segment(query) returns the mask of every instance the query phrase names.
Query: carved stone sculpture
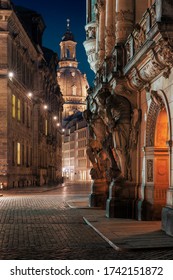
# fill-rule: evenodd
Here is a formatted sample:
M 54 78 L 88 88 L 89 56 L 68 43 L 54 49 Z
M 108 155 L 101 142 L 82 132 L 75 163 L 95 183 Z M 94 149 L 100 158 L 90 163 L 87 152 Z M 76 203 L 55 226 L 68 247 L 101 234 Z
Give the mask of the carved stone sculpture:
M 129 101 L 125 98 L 121 96 L 115 95 L 110 95 L 106 100 L 106 105 L 107 115 L 109 122 L 109 128 L 112 133 L 115 152 L 117 156 L 118 162 L 118 166 L 121 171 L 121 174 L 123 178 L 128 179 L 128 167 L 127 163 L 129 159 L 129 138 L 130 134 L 131 118 L 131 107 Z

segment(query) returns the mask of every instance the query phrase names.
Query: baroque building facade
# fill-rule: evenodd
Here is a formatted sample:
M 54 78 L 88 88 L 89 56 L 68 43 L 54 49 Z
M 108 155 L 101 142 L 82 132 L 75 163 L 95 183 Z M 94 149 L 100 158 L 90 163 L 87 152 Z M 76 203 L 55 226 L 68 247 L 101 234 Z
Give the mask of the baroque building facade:
M 82 74 L 78 67 L 78 62 L 76 58 L 76 42 L 73 34 L 70 30 L 70 20 L 67 20 L 67 28 L 65 34 L 64 34 L 60 43 L 60 57 L 59 66 L 57 72 L 57 80 L 63 95 L 64 102 L 63 106 L 62 121 L 63 130 L 62 153 L 62 166 L 63 176 L 65 180 L 74 181 L 86 181 L 90 180 L 90 163 L 88 159 L 86 154 L 87 146 L 87 140 L 88 130 L 86 121 L 83 117 L 82 113 L 86 108 L 86 100 L 88 85 L 87 79 L 85 74 Z
M 89 144 L 87 152 L 92 163 L 91 175 L 93 180 L 90 201 L 90 206 L 101 206 L 106 209 L 106 217 L 114 217 L 135 218 L 139 220 L 162 220 L 162 229 L 167 233 L 173 236 L 173 159 L 172 150 L 173 136 L 172 131 L 173 109 L 172 97 L 173 65 L 173 2 L 168 0 L 145 1 L 123 0 L 87 0 L 86 40 L 84 44 L 90 66 L 95 74 L 94 87 L 88 91 L 88 106 L 85 112 L 85 117 L 89 125 Z
M 41 15 L 34 11 L 21 7 L 13 5 L 11 1 L 6 0 L 0 1 L 0 44 L 1 48 L 0 57 L 0 184 L 5 188 L 35 185 L 51 184 L 61 180 L 62 158 L 61 145 L 61 133 L 54 116 L 61 121 L 63 99 L 56 78 L 56 69 L 58 61 L 56 53 L 42 46 L 42 37 L 45 27 L 45 25 Z

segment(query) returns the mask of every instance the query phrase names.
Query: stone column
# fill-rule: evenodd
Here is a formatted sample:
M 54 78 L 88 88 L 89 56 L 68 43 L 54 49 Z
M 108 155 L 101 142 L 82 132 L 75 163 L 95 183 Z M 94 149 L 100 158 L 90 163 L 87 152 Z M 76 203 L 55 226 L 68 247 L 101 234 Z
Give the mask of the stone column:
M 116 3 L 116 44 L 119 44 L 124 43 L 127 38 L 128 35 L 132 32 L 134 25 L 134 0 L 117 0 Z
M 103 0 L 99 0 L 97 4 L 98 5 L 99 19 L 99 26 L 98 43 L 98 47 L 99 63 L 101 64 L 103 62 L 105 55 L 105 32 L 104 34 L 105 26 L 105 4 Z
M 111 53 L 115 42 L 115 37 L 114 16 L 114 5 L 113 0 L 108 0 L 106 1 L 105 14 L 105 53 L 106 57 L 110 56 Z

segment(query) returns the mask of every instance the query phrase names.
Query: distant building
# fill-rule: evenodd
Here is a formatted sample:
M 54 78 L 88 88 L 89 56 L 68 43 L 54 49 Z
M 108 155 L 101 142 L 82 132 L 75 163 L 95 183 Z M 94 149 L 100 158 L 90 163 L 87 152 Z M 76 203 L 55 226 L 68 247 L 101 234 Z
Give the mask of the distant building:
M 41 15 L 34 11 L 21 7 L 12 5 L 11 1 L 0 1 L 0 46 L 1 50 L 0 55 L 0 182 L 4 188 L 9 187 L 20 187 L 32 185 L 41 185 L 49 183 L 55 183 L 61 179 L 62 160 L 61 147 L 61 132 L 57 124 L 61 122 L 62 106 L 63 99 L 56 79 L 57 55 L 52 51 L 42 46 L 42 37 L 45 27 L 45 25 Z
M 64 131 L 62 152 L 63 154 L 63 161 L 62 165 L 63 173 L 64 178 L 66 178 L 72 181 L 77 180 L 90 180 L 90 164 L 87 158 L 86 153 L 87 142 L 86 142 L 88 130 L 87 128 L 87 124 L 83 117 L 82 113 L 86 108 L 86 100 L 88 85 L 87 79 L 85 74 L 82 74 L 78 68 L 78 63 L 76 57 L 76 43 L 73 35 L 71 31 L 70 32 L 69 20 L 67 20 L 67 29 L 60 43 L 60 56 L 59 67 L 57 71 L 57 80 L 63 95 L 64 102 L 63 109 L 62 122 Z
M 88 130 L 86 126 L 86 122 L 83 117 L 81 111 L 80 113 L 79 111 L 65 119 L 66 123 L 65 124 L 65 130 L 63 135 L 62 152 L 63 153 L 62 160 L 63 172 L 63 176 L 65 179 L 69 179 L 71 181 L 86 181 L 90 180 L 90 162 L 87 156 L 86 151 L 88 135 Z

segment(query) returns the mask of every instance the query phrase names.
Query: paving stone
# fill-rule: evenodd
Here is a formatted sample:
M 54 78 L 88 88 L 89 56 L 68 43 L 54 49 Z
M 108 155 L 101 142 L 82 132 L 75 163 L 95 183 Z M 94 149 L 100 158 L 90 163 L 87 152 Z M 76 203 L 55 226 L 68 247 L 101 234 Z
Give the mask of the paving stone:
M 117 259 L 121 260 L 126 259 L 173 259 L 173 252 L 172 248 L 165 248 L 149 250 L 138 250 L 117 252 L 89 226 L 83 221 L 83 216 L 90 213 L 90 209 L 84 209 L 70 208 L 66 202 L 70 197 L 63 197 L 63 189 L 58 191 L 54 191 L 42 194 L 34 194 L 30 193 L 17 195 L 15 193 L 4 196 L 0 198 L 0 260 L 19 259 L 65 259 L 69 260 L 76 259 L 86 260 L 84 259 L 102 260 Z M 71 187 L 69 195 L 73 195 L 73 191 Z

